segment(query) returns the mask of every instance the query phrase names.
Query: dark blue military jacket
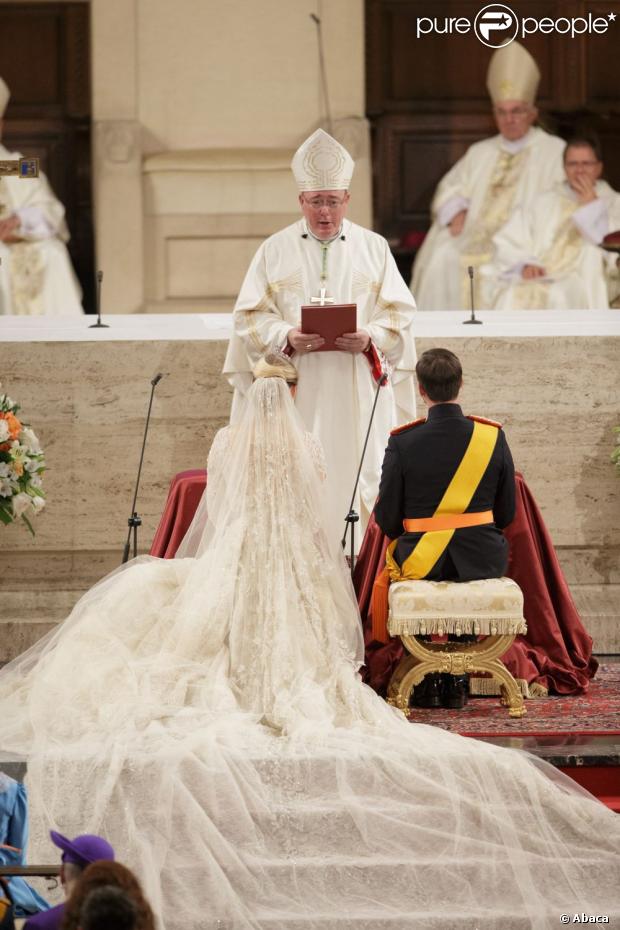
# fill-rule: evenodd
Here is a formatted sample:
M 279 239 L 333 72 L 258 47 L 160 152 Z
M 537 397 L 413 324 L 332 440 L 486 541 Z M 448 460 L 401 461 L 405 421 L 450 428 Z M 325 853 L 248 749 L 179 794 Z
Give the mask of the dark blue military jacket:
M 429 517 L 433 515 L 465 454 L 475 423 L 463 414 L 460 406 L 453 402 L 430 407 L 427 420 L 393 431 L 384 458 L 378 501 L 375 508 L 375 519 L 384 533 L 393 539 L 400 537 L 394 553 L 395 560 L 401 565 L 421 537 L 421 533 L 403 533 L 404 518 Z M 501 530 L 513 520 L 515 509 L 515 482 L 513 461 L 504 433 L 501 427 L 491 459 L 466 512 L 493 511 L 494 524 L 457 529 L 443 554 L 426 577 L 430 580 L 455 580 L 464 581 L 501 576 L 505 573 L 508 557 L 508 544 Z

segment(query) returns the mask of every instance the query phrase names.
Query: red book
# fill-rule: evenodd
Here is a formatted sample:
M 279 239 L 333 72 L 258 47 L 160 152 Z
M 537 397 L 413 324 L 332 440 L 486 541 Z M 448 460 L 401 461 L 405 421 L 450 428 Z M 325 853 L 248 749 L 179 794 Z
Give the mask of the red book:
M 317 334 L 325 338 L 325 344 L 318 351 L 338 351 L 334 341 L 346 333 L 353 333 L 357 331 L 357 304 L 333 304 L 324 306 L 316 305 L 305 305 L 301 307 L 301 331 L 310 334 Z

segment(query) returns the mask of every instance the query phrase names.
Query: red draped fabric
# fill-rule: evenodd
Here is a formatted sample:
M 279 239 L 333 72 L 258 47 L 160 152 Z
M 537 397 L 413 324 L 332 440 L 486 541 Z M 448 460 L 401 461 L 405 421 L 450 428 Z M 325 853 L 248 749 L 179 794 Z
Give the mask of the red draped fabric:
M 169 490 L 166 504 L 152 543 L 150 554 L 162 558 L 173 558 L 192 520 L 206 486 L 206 469 L 196 469 L 179 472 L 172 480 Z
M 586 692 L 599 664 L 592 654 L 592 639 L 585 630 L 573 601 L 548 532 L 539 509 L 522 475 L 516 474 L 516 511 L 514 520 L 504 531 L 510 545 L 510 556 L 507 574 L 518 583 L 524 594 L 524 613 L 528 628 L 527 634 L 516 638 L 514 644 L 502 659 L 514 677 L 544 686 L 550 693 L 577 694 Z M 374 579 L 383 567 L 387 541 L 372 517 L 363 541 L 355 571 L 355 585 L 366 637 L 366 680 L 377 691 L 384 694 L 393 671 L 404 651 L 399 639 L 385 645 L 372 640 L 370 609 L 370 598 Z
M 558 694 L 584 694 L 599 664 L 592 656 L 592 642 L 579 617 L 540 511 L 522 476 L 517 474 L 516 516 L 513 522 L 504 532 L 510 544 L 510 560 L 507 574 L 518 583 L 524 593 L 524 612 L 528 627 L 527 636 L 519 636 L 502 659 L 515 678 L 525 679 L 530 684 L 535 682 Z M 377 691 L 384 693 L 395 666 L 402 654 L 400 639 L 386 645 L 373 642 L 371 636 L 370 597 L 375 576 L 383 567 L 387 540 L 371 517 L 361 548 L 355 571 L 355 585 L 366 636 L 366 680 Z M 164 510 L 151 547 L 151 555 L 166 558 L 172 558 L 190 524 L 206 485 L 206 473 L 204 469 L 179 472 L 172 481 Z

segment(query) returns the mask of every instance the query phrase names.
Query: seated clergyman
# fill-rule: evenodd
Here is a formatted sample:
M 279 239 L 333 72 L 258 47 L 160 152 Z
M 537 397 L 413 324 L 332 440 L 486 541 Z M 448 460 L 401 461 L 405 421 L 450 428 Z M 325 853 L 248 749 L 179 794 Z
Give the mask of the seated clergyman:
M 0 177 L 0 315 L 61 316 L 82 316 L 81 290 L 71 264 L 66 244 L 69 238 L 64 208 L 53 192 L 45 176 L 42 172 L 38 177 L 25 179 L 13 176 Z M 4 112 L 9 102 L 10 91 L 0 76 L 0 140 L 2 136 Z M 16 161 L 21 154 L 6 149 L 0 141 L 0 161 Z
M 415 367 L 420 395 L 428 407 L 428 416 L 398 428 L 392 432 L 385 455 L 375 518 L 382 531 L 393 540 L 387 551 L 387 566 L 391 580 L 421 579 L 463 582 L 502 576 L 507 568 L 508 544 L 501 530 L 513 520 L 515 509 L 515 489 L 514 466 L 506 438 L 500 424 L 476 417 L 465 416 L 457 402 L 463 379 L 460 360 L 448 349 L 435 348 L 423 353 Z M 450 681 L 445 703 L 458 708 L 464 701 L 463 682 Z M 437 680 L 427 677 L 426 695 L 416 695 L 425 706 L 438 706 Z
M 620 228 L 620 196 L 601 178 L 603 167 L 599 144 L 595 139 L 576 137 L 567 142 L 564 154 L 565 180 L 543 195 L 528 209 L 519 209 L 494 238 L 494 260 L 484 271 L 493 278 L 493 304 L 496 309 L 605 309 L 609 307 L 607 273 L 613 273 L 614 257 L 599 246 L 606 235 Z

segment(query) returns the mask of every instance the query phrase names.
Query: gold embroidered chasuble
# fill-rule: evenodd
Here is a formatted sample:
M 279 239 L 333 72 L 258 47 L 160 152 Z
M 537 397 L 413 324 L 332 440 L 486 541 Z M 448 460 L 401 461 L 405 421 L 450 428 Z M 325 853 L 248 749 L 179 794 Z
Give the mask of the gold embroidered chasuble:
M 19 241 L 11 243 L 0 243 L 3 273 L 0 277 L 0 314 L 21 315 L 82 315 L 81 293 L 64 244 L 70 238 L 64 219 L 64 208 L 54 195 L 44 175 L 37 178 L 25 179 L 6 177 L 0 179 L 0 218 L 6 218 L 12 214 L 23 215 L 34 212 L 42 219 L 41 227 L 48 231 L 55 231 L 55 235 L 32 234 L 21 228 Z M 0 160 L 19 158 L 19 153 L 12 153 L 0 144 Z
M 606 182 L 600 181 L 596 185 L 597 199 L 585 205 L 581 204 L 565 182 L 544 194 L 530 210 L 518 210 L 494 238 L 494 256 L 486 271 L 492 283 L 493 305 L 499 309 L 606 309 L 609 305 L 607 270 L 613 271 L 613 255 L 605 252 L 597 243 L 609 232 L 620 228 L 620 196 Z M 535 264 L 545 269 L 545 278 L 523 279 L 520 272 L 525 264 Z
M 489 240 L 517 207 L 529 208 L 541 194 L 563 178 L 562 155 L 564 142 L 538 128 L 530 130 L 520 150 L 513 156 L 499 135 L 474 144 L 443 178 L 438 187 L 432 205 L 433 223 L 416 257 L 411 285 L 418 307 L 423 310 L 458 309 L 469 309 L 469 280 L 467 274 L 468 264 L 478 269 L 490 255 Z M 439 214 L 446 203 L 463 201 L 468 215 L 463 232 L 455 238 L 439 220 Z M 477 274 L 477 307 L 482 309 L 490 305 L 481 274 Z
M 357 530 L 358 542 L 378 491 L 381 465 L 390 430 L 415 416 L 414 385 L 415 351 L 412 327 L 415 303 L 397 268 L 386 241 L 380 236 L 345 219 L 340 237 L 330 243 L 327 250 L 326 289 L 337 303 L 357 303 L 357 328 L 367 330 L 390 370 L 390 384 L 381 390 L 360 482 L 358 508 L 363 526 Z M 251 383 L 251 370 L 258 357 L 271 345 L 285 346 L 288 330 L 300 325 L 300 308 L 318 294 L 325 272 L 325 250 L 301 220 L 266 240 L 255 255 L 243 284 L 234 310 L 234 330 L 223 370 L 235 389 L 231 422 L 236 419 L 243 407 L 244 395 Z M 295 403 L 307 429 L 319 439 L 325 451 L 327 467 L 327 491 L 334 539 L 341 539 L 376 388 L 366 356 L 340 352 L 318 352 L 292 357 L 300 373 Z

